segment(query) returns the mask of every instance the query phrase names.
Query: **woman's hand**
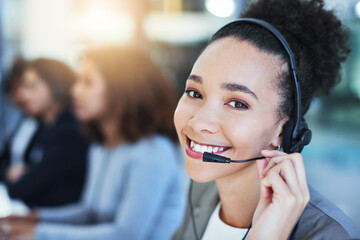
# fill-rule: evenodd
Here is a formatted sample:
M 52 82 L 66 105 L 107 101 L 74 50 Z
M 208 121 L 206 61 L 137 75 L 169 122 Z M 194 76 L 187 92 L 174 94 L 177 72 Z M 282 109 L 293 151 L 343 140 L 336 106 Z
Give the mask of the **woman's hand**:
M 25 216 L 21 216 L 13 215 L 3 218 L 0 218 L 0 239 L 3 240 L 29 240 L 34 238 L 34 232 L 36 225 L 38 221 L 38 217 L 35 211 L 34 211 L 29 214 Z
M 37 223 L 39 220 L 38 216 L 36 212 L 37 211 L 32 211 L 28 214 L 23 216 L 21 215 L 11 215 L 7 217 L 1 218 L 0 219 L 0 224 L 4 223 L 5 222 L 30 222 Z
M 269 161 L 263 160 L 257 160 L 258 173 L 260 184 L 260 200 L 254 214 L 253 219 L 252 227 L 247 238 L 248 240 L 257 239 L 255 240 L 264 239 L 287 239 L 302 213 L 310 198 L 309 192 L 306 179 L 306 175 L 303 160 L 301 154 L 297 153 L 289 154 L 274 150 L 263 150 L 262 153 Z
M 26 172 L 26 165 L 24 163 L 20 163 L 11 167 L 7 170 L 6 175 L 7 180 L 11 183 L 13 183 L 19 180 Z
M 0 225 L 0 239 L 3 240 L 30 240 L 34 239 L 34 235 L 36 224 L 37 223 L 31 222 L 1 222 Z

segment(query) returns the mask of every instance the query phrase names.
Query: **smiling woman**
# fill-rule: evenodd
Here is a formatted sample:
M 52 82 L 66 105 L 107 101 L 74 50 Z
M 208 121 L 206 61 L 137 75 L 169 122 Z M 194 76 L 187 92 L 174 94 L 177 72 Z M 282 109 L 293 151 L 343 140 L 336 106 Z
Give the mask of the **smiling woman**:
M 277 103 L 279 98 L 275 91 L 268 91 L 283 64 L 277 64 L 280 60 L 275 56 L 262 52 L 250 43 L 232 38 L 224 38 L 209 45 L 195 63 L 193 69 L 186 86 L 186 93 L 179 102 L 175 117 L 175 123 L 182 140 L 187 142 L 186 146 L 192 142 L 196 143 L 195 149 L 186 148 L 187 152 L 196 158 L 186 158 L 187 168 L 189 174 L 194 180 L 202 182 L 211 180 L 237 172 L 254 164 L 246 164 L 234 166 L 230 165 L 222 165 L 214 167 L 211 163 L 204 165 L 200 160 L 202 159 L 201 148 L 211 146 L 223 156 L 238 159 L 250 158 L 259 155 L 262 149 L 272 149 L 280 144 L 279 136 L 282 122 L 277 119 L 275 104 L 268 106 L 270 102 Z M 207 69 L 219 69 L 211 72 Z M 202 146 L 198 152 L 196 146 Z M 274 133 L 274 127 L 278 129 Z
M 326 93 L 336 84 L 341 62 L 345 60 L 348 51 L 347 44 L 347 34 L 339 20 L 329 11 L 325 10 L 323 0 L 304 1 L 296 0 L 259 0 L 251 5 L 243 15 L 248 20 L 242 19 L 228 24 L 215 33 L 207 46 L 196 61 L 186 83 L 185 91 L 178 104 L 174 117 L 174 121 L 180 142 L 185 151 L 186 171 L 195 182 L 190 186 L 188 209 L 182 226 L 173 239 L 333 239 L 360 238 L 359 230 L 347 216 L 307 185 L 306 175 L 301 152 L 303 145 L 307 144 L 311 136 L 306 124 L 302 117 L 307 111 L 314 95 L 322 92 Z M 205 152 L 232 159 L 247 159 L 261 156 L 265 159 L 239 164 L 219 164 L 203 161 Z M 286 153 L 278 150 L 278 146 L 283 146 Z M 276 35 L 268 26 L 280 32 Z M 285 42 L 291 46 L 290 52 Z

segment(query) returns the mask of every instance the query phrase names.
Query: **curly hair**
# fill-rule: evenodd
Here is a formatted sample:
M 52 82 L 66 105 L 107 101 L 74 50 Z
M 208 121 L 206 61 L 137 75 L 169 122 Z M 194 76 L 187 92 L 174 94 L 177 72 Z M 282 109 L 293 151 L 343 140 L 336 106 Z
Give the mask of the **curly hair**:
M 339 81 L 339 72 L 341 65 L 350 51 L 348 44 L 349 33 L 332 11 L 324 9 L 324 4 L 323 0 L 311 0 L 307 1 L 295 0 L 259 0 L 249 5 L 241 17 L 260 19 L 270 23 L 279 30 L 288 42 L 295 56 L 298 78 L 300 83 L 303 114 L 307 112 L 314 96 L 322 94 L 328 94 L 331 88 L 335 86 Z M 225 37 L 234 37 L 240 40 L 248 41 L 263 51 L 276 55 L 280 55 L 284 62 L 289 62 L 288 56 L 280 43 L 272 34 L 262 27 L 249 23 L 235 22 L 223 28 L 213 35 L 209 43 Z M 294 104 L 293 88 L 290 76 L 289 71 L 284 71 L 279 78 L 277 85 L 281 98 L 278 110 L 279 118 L 291 116 Z

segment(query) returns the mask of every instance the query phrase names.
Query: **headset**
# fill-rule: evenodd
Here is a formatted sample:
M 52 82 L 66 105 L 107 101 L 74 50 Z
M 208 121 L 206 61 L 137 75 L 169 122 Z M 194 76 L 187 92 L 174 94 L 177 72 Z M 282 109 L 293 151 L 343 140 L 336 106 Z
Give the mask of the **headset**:
M 283 128 L 283 151 L 287 153 L 301 152 L 305 145 L 309 144 L 312 137 L 312 133 L 307 124 L 302 114 L 301 91 L 299 82 L 297 78 L 295 57 L 288 43 L 284 37 L 274 26 L 267 22 L 259 19 L 251 18 L 240 18 L 223 26 L 221 29 L 225 28 L 235 23 L 248 23 L 256 25 L 268 30 L 271 34 L 277 38 L 286 51 L 289 57 L 291 77 L 293 83 L 294 95 L 295 99 L 294 108 L 295 108 L 293 114 Z M 203 162 L 225 163 L 229 163 L 233 162 L 237 163 L 253 161 L 264 158 L 265 157 L 259 157 L 243 160 L 232 160 L 228 158 L 205 152 L 203 155 Z M 189 191 L 189 203 L 191 218 L 192 218 L 193 228 L 196 239 L 199 239 L 194 216 L 191 196 L 192 190 L 192 182 L 191 180 Z M 243 239 L 245 239 L 251 227 L 251 224 L 250 226 Z
M 283 149 L 285 153 L 301 152 L 305 145 L 307 145 L 311 142 L 312 133 L 307 124 L 302 114 L 301 95 L 300 85 L 297 77 L 296 68 L 296 63 L 294 54 L 291 49 L 288 43 L 282 34 L 273 26 L 267 22 L 259 19 L 249 18 L 243 18 L 235 21 L 226 25 L 225 27 L 235 22 L 243 22 L 255 24 L 262 27 L 266 29 L 276 37 L 283 46 L 287 53 L 289 57 L 290 65 L 290 74 L 293 82 L 295 101 L 294 107 L 295 107 L 293 116 L 291 116 L 289 120 L 285 125 L 283 129 Z
M 297 77 L 295 56 L 290 47 L 288 43 L 284 37 L 274 26 L 267 22 L 259 19 L 251 18 L 240 18 L 223 26 L 222 29 L 227 27 L 235 23 L 248 23 L 260 26 L 268 30 L 271 34 L 277 38 L 282 45 L 286 51 L 289 57 L 291 78 L 293 83 L 294 95 L 295 99 L 294 110 L 293 114 L 283 128 L 283 148 L 284 152 L 288 153 L 301 152 L 305 145 L 309 144 L 311 140 L 312 133 L 307 124 L 302 114 L 301 95 L 300 85 Z

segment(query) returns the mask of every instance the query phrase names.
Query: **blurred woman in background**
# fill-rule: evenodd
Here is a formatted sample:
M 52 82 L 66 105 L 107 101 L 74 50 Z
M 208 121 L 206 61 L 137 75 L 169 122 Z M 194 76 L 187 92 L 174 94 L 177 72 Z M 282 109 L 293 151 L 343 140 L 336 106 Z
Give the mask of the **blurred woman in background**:
M 7 175 L 6 182 L 9 195 L 12 198 L 20 199 L 30 207 L 57 206 L 77 201 L 79 198 L 82 190 L 84 179 L 86 156 L 88 145 L 87 141 L 80 134 L 78 123 L 69 109 L 70 103 L 70 89 L 75 80 L 75 76 L 71 69 L 59 61 L 48 59 L 39 59 L 28 62 L 21 78 L 21 83 L 18 90 L 18 97 L 22 107 L 28 115 L 36 119 L 39 124 L 39 129 L 34 136 L 28 149 L 25 156 L 25 162 L 12 167 Z
M 7 220 L 6 225 L 13 230 L 8 236 L 26 236 L 38 239 L 156 239 L 169 239 L 181 222 L 184 210 L 184 204 L 178 171 L 177 160 L 176 135 L 171 118 L 177 102 L 176 92 L 169 81 L 152 61 L 148 54 L 134 47 L 105 47 L 88 52 L 80 67 L 78 79 L 73 89 L 74 105 L 76 114 L 81 121 L 87 134 L 94 142 L 89 152 L 87 181 L 82 199 L 78 204 L 52 209 L 43 209 L 27 217 L 27 222 Z

